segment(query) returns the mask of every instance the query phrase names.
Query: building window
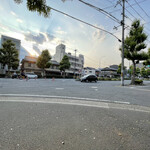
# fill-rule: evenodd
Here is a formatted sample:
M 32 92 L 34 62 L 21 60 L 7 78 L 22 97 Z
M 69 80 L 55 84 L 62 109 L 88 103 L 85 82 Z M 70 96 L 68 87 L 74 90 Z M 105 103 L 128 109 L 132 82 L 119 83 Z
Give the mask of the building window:
M 31 67 L 31 63 L 28 63 L 28 67 Z

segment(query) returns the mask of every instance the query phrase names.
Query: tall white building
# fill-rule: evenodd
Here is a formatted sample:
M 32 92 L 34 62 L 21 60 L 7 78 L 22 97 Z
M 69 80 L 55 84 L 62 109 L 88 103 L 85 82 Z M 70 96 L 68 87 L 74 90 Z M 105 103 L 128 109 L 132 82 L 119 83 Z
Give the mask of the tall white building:
M 19 58 L 21 46 L 21 41 L 19 40 L 8 36 L 2 35 L 1 38 L 1 48 L 2 46 L 2 45 L 5 41 L 10 40 L 14 43 L 17 50 L 18 50 L 18 55 L 19 53 L 18 58 L 19 60 Z M 2 66 L 4 65 L 0 64 L 0 74 L 5 74 L 8 69 L 8 67 L 6 66 Z
M 72 55 L 71 53 L 66 53 L 66 46 L 63 44 L 61 44 L 56 47 L 56 52 L 53 57 L 53 59 L 60 63 L 60 62 L 64 56 L 65 55 L 67 55 L 69 57 L 69 61 L 71 65 L 69 70 L 67 70 L 68 73 L 72 73 L 76 72 L 74 73 L 79 74 L 81 73 L 84 66 L 84 56 L 80 54 L 79 56 Z

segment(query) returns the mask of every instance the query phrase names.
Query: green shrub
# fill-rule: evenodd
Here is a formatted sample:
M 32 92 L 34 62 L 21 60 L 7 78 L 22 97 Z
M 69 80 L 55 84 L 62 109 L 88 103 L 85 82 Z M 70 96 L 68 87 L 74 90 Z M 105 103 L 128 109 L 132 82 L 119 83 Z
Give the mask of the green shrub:
M 98 80 L 101 81 L 105 79 L 103 77 L 99 77 Z
M 113 81 L 118 81 L 118 79 L 114 78 L 110 79 Z
M 132 80 L 129 78 L 124 78 L 124 80 Z
M 142 85 L 143 84 L 143 80 L 135 80 L 135 85 Z
M 111 81 L 111 78 L 106 78 L 103 80 L 107 81 Z

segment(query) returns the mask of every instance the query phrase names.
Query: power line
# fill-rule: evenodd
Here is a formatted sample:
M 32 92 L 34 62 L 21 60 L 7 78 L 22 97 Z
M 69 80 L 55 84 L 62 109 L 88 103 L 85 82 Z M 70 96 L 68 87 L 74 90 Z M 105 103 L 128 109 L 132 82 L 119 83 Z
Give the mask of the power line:
M 121 10 L 122 9 L 118 9 L 110 12 L 108 13 L 113 13 Z M 132 5 L 125 8 L 130 8 L 130 7 L 138 4 L 134 3 L 132 4 L 130 4 Z M 138 3 L 142 3 L 148 0 L 143 0 Z
M 111 35 L 116 38 L 120 43 L 122 41 L 116 36 L 112 33 L 106 30 L 91 24 L 86 22 L 82 20 L 72 16 L 68 14 L 54 8 L 48 6 L 50 9 L 62 14 L 73 19 L 83 23 L 92 27 L 96 29 L 98 29 L 107 33 Z
M 125 8 L 126 11 L 131 15 L 133 15 L 131 16 L 135 19 L 137 18 L 129 11 L 127 11 L 129 10 Z M 149 29 L 145 27 L 145 28 L 149 33 Z M 133 20 L 131 18 L 130 20 L 133 22 Z M 136 10 L 134 9 L 133 7 L 134 11 Z M 130 5 L 128 2 L 127 3 Z M 121 3 L 120 5 L 122 6 Z M 144 21 L 143 17 L 142 18 Z M 131 5 L 131 7 L 132 7 L 132 6 Z M 136 11 L 136 13 L 137 13 L 137 12 Z M 150 22 L 149 21 L 149 23 L 150 23 Z M 146 24 L 146 23 L 145 22 L 145 24 Z M 149 34 L 148 33 L 148 35 L 149 35 Z M 147 40 L 148 42 L 148 39 Z
M 139 7 L 146 15 L 146 16 L 150 18 L 150 17 L 146 12 L 139 4 L 136 0 L 134 0 Z
M 116 7 L 119 3 L 121 7 L 122 5 L 119 0 L 115 6 L 114 5 L 111 7 Z M 126 15 L 125 16 L 126 18 L 133 22 L 133 20 Z M 111 1 L 109 0 L 106 1 L 108 1 L 112 4 L 115 4 Z M 125 9 L 127 12 L 129 11 L 125 8 Z M 121 14 L 122 14 L 121 10 L 119 10 Z M 130 12 L 129 13 L 132 15 Z M 128 25 L 127 26 L 128 28 Z
M 107 16 L 113 20 L 116 21 L 117 21 L 118 24 L 119 22 L 119 26 L 121 24 L 120 20 L 115 17 L 106 11 L 102 9 L 90 4 L 83 1 L 84 0 L 78 0 L 81 2 L 89 6 L 90 7 L 91 7 L 102 13 Z M 115 27 L 113 28 L 117 28 L 119 27 Z M 110 1 L 109 1 L 109 2 L 113 3 Z M 114 18 L 112 18 L 112 17 L 113 17 Z M 116 20 L 114 20 L 114 19 L 115 19 Z M 127 26 L 128 28 L 128 25 Z
M 120 23 L 119 19 L 118 19 L 103 9 L 97 7 L 89 3 L 82 1 L 84 0 L 78 0 L 81 2 L 85 4 L 85 5 L 89 5 L 88 6 L 93 8 L 102 13 L 111 19 L 120 24 Z
M 145 22 L 145 20 L 134 8 L 127 0 L 125 1 L 130 5 L 128 6 L 132 6 L 130 7 L 142 18 Z M 146 28 L 149 32 L 149 28 L 148 30 L 145 26 L 145 30 Z M 133 16 L 133 15 L 132 14 L 132 16 Z
M 142 18 L 145 22 L 145 20 L 134 8 L 127 0 L 126 1 L 131 8 L 141 17 L 141 20 Z

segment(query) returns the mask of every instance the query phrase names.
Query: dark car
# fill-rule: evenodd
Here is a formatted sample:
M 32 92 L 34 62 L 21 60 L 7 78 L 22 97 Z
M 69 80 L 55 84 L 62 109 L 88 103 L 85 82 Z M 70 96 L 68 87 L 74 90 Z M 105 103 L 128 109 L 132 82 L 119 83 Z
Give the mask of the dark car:
M 96 75 L 88 74 L 90 75 L 86 75 L 82 77 L 81 76 L 81 80 L 80 78 L 81 82 L 88 82 L 86 81 L 90 82 L 95 81 L 96 83 L 98 79 Z
M 17 73 L 13 73 L 12 78 L 12 79 L 17 78 L 19 78 L 19 75 Z

